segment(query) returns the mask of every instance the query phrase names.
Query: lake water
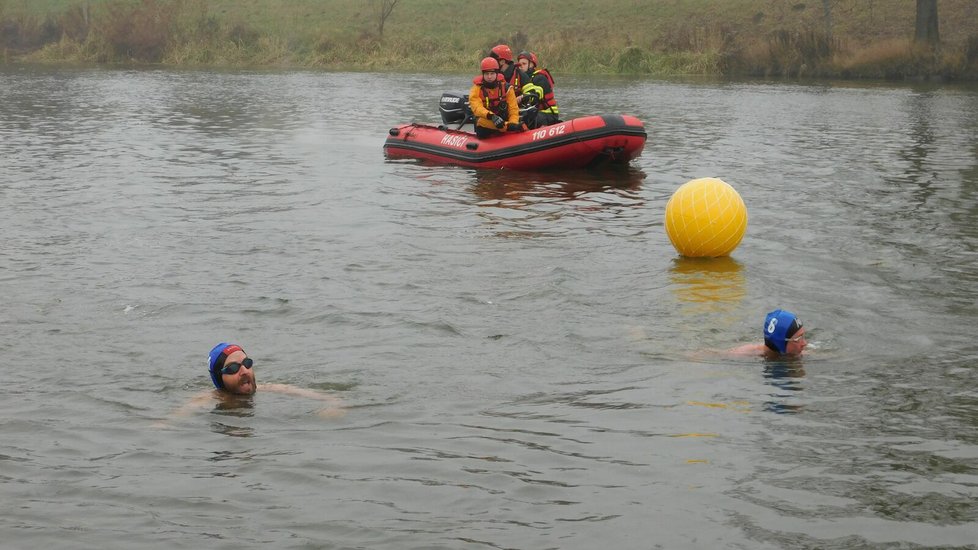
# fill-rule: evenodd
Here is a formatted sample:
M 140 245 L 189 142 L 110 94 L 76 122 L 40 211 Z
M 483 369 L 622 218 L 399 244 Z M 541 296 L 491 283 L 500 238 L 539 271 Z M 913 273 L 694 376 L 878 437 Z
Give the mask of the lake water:
M 385 160 L 382 147 L 389 126 L 436 119 L 440 92 L 467 90 L 471 76 L 279 72 L 195 72 L 6 66 L 0 70 L 0 536 L 8 548 L 367 548 L 371 549 L 976 548 L 978 527 L 978 87 L 958 86 L 696 81 L 555 77 L 563 117 L 627 112 L 644 120 L 650 137 L 643 155 L 624 170 L 535 173 L 473 170 Z M 683 182 L 703 176 L 719 176 L 736 188 L 749 208 L 748 233 L 730 258 L 700 261 L 679 258 L 664 232 L 665 203 Z M 205 354 L 219 340 L 239 342 L 255 360 L 258 382 L 281 382 L 332 393 L 345 401 L 345 417 L 320 418 L 318 401 L 262 392 L 236 406 L 211 406 L 182 417 L 172 412 L 209 387 Z M 798 361 L 768 361 L 718 352 L 759 339 L 764 314 L 780 306 L 799 313 L 813 347 Z

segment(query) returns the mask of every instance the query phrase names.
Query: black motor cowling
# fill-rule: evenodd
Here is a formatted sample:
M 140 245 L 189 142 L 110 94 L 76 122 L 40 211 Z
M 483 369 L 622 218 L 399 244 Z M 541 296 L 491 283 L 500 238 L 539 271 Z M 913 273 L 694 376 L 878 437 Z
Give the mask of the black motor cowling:
M 461 124 L 472 117 L 471 109 L 468 103 L 468 96 L 449 92 L 444 92 L 439 101 L 439 111 L 444 124 Z

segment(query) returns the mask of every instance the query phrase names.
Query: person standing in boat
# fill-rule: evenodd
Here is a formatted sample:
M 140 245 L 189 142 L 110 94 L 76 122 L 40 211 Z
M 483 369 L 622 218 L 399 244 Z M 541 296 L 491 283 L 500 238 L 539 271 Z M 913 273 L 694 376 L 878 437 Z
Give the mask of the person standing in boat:
M 493 57 L 486 57 L 480 63 L 481 75 L 475 77 L 469 96 L 469 102 L 471 110 L 475 118 L 475 130 L 477 137 L 484 138 L 505 132 L 517 132 L 523 129 L 519 121 L 519 110 L 514 90 L 502 76 L 499 70 L 499 64 Z
M 523 86 L 530 82 L 530 78 L 515 62 L 511 48 L 507 45 L 496 45 L 490 52 L 490 57 L 494 58 L 499 64 L 502 75 L 505 80 L 513 88 L 518 100 Z
M 529 77 L 530 81 L 521 88 L 522 105 L 527 106 L 536 105 L 536 112 L 523 120 L 528 128 L 532 129 L 554 124 L 560 122 L 558 106 L 554 94 L 554 80 L 547 69 L 538 67 L 537 57 L 534 53 L 522 50 L 518 56 L 518 63 L 520 67 Z

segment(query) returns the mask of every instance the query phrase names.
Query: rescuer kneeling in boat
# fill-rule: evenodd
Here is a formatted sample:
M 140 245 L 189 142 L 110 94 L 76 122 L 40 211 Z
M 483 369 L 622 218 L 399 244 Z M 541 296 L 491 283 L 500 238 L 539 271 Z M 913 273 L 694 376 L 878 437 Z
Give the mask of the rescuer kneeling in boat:
M 554 81 L 548 70 L 537 66 L 537 57 L 534 53 L 527 51 L 521 51 L 518 57 L 520 69 L 529 75 L 530 80 L 521 89 L 521 104 L 525 106 L 533 106 L 537 108 L 527 110 L 524 116 L 524 122 L 529 129 L 533 129 L 554 124 L 560 122 L 558 106 L 554 94 Z
M 475 118 L 475 130 L 477 137 L 484 138 L 506 132 L 518 132 L 524 130 L 519 121 L 519 111 L 514 90 L 499 74 L 499 64 L 497 60 L 491 57 L 486 57 L 481 62 L 481 75 L 474 78 L 469 97 L 470 108 Z

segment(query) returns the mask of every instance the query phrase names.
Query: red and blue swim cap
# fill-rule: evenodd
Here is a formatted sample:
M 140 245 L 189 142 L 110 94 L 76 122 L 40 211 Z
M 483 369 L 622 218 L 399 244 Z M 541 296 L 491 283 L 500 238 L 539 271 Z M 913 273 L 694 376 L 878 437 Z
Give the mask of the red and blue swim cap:
M 787 341 L 800 329 L 802 325 L 798 320 L 796 315 L 786 310 L 778 309 L 767 314 L 764 324 L 763 330 L 764 336 L 764 342 L 767 347 L 782 354 L 786 352 Z
M 224 388 L 221 372 L 220 372 L 224 365 L 227 356 L 237 351 L 243 351 L 240 346 L 223 342 L 218 344 L 210 351 L 208 361 L 208 367 L 211 378 L 216 388 L 220 389 Z

